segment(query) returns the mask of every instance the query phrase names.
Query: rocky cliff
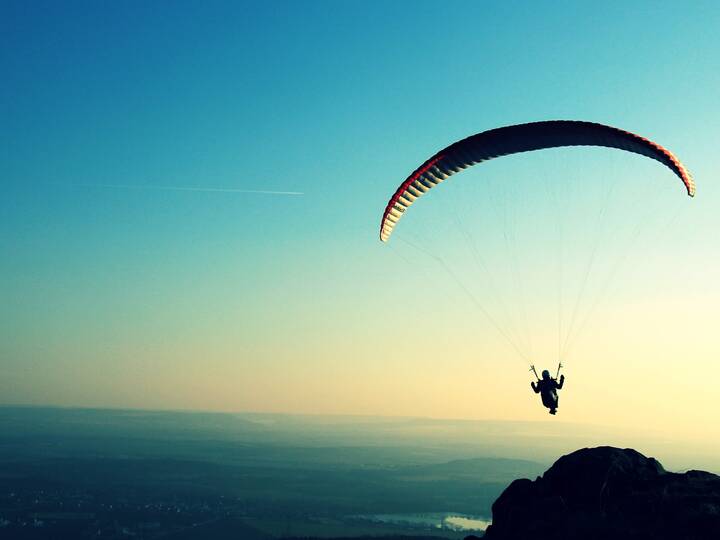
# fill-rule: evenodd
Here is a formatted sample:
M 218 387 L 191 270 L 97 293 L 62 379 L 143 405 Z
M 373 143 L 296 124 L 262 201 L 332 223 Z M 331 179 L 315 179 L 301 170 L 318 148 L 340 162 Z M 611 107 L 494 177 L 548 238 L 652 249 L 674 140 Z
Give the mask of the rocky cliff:
M 720 477 L 707 472 L 691 471 L 682 474 L 667 472 L 656 459 L 646 457 L 634 450 L 608 447 L 579 450 L 561 458 L 537 480 L 521 479 L 511 483 L 492 506 L 493 523 L 486 532 L 485 540 L 562 540 L 566 539 L 611 540 L 720 539 Z

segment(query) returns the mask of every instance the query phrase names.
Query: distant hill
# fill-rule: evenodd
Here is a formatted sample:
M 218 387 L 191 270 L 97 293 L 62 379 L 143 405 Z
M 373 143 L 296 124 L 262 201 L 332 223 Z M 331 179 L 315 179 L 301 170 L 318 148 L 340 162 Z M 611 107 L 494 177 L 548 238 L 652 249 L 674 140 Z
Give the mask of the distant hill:
M 0 408 L 0 433 L 7 432 L 15 436 L 43 434 L 60 434 L 64 436 L 97 436 L 110 435 L 145 436 L 173 438 L 193 436 L 207 436 L 214 433 L 234 433 L 261 432 L 265 430 L 262 425 L 234 414 L 178 411 L 156 411 L 108 409 L 47 407 L 15 407 L 5 406 Z
M 398 467 L 396 471 L 397 475 L 405 480 L 429 481 L 430 479 L 443 477 L 456 480 L 475 480 L 487 483 L 494 482 L 507 482 L 507 478 L 514 478 L 530 476 L 535 476 L 541 473 L 543 467 L 537 462 L 515 459 L 491 458 L 476 458 L 472 459 L 453 460 L 448 462 L 428 465 L 405 467 Z

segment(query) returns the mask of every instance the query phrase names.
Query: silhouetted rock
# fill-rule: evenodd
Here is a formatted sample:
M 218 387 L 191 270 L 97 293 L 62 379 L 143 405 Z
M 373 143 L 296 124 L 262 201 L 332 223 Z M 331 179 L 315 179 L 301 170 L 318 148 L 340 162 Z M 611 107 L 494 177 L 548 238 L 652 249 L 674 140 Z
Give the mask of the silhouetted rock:
M 579 450 L 561 458 L 536 481 L 522 479 L 513 481 L 492 506 L 493 520 L 485 535 L 485 540 L 564 540 L 568 539 L 605 540 L 695 540 L 720 538 L 720 477 L 707 472 L 691 471 L 683 474 L 666 472 L 657 460 L 646 457 L 634 450 L 608 447 Z

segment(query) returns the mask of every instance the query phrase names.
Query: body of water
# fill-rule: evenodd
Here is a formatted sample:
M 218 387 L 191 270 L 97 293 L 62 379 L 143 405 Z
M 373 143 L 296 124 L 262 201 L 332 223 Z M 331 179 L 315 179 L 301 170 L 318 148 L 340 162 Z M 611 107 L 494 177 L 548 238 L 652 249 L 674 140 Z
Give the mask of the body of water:
M 492 521 L 484 517 L 453 513 L 423 513 L 421 514 L 376 514 L 351 516 L 352 518 L 380 523 L 392 524 L 418 528 L 447 529 L 458 531 L 484 531 Z

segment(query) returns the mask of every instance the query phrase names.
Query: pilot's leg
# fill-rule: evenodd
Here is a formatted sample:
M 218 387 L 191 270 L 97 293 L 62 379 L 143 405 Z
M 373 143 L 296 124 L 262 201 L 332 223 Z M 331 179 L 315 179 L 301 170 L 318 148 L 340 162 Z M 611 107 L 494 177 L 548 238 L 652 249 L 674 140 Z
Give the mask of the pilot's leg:
M 550 408 L 550 414 L 555 415 L 557 411 L 559 400 L 557 396 L 554 397 L 552 405 L 548 408 Z

